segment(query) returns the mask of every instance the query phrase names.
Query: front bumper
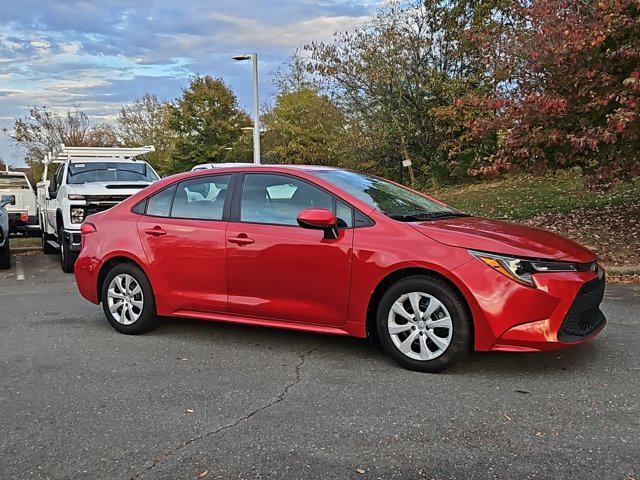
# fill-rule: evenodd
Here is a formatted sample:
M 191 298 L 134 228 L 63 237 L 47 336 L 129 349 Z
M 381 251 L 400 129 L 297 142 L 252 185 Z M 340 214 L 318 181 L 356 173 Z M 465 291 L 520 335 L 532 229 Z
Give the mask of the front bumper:
M 584 343 L 594 338 L 604 327 L 606 320 L 599 307 L 603 297 L 605 281 L 604 271 L 542 273 L 534 275 L 535 288 L 519 284 L 478 261 L 474 260 L 463 265 L 454 271 L 469 289 L 472 296 L 471 303 L 475 329 L 475 349 L 481 351 L 546 351 Z
M 75 252 L 79 252 L 81 249 L 81 234 L 79 230 L 75 230 L 63 229 L 63 239 L 60 240 L 72 251 Z

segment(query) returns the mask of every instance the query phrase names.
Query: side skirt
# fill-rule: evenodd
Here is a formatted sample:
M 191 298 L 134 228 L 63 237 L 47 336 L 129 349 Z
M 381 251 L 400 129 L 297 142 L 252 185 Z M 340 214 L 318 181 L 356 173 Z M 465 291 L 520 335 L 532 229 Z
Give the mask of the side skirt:
M 171 316 L 185 318 L 190 318 L 211 321 L 267 327 L 327 334 L 348 336 L 354 334 L 341 328 L 328 326 L 303 324 L 267 319 L 234 315 L 221 313 L 211 313 L 193 310 L 179 310 L 172 312 Z

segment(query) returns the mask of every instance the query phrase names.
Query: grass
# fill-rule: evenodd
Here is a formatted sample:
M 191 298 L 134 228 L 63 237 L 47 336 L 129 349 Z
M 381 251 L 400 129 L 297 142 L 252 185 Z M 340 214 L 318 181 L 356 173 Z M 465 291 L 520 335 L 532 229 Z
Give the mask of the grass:
M 41 241 L 40 237 L 14 237 L 10 239 L 11 248 L 26 247 L 41 247 Z
M 522 220 L 531 218 L 541 213 L 567 213 L 579 207 L 598 208 L 610 205 L 617 205 L 640 197 L 640 182 L 619 184 L 606 192 L 590 191 L 584 187 L 584 179 L 579 170 L 570 170 L 536 176 L 525 174 L 514 174 L 500 179 L 459 185 L 438 187 L 426 190 L 428 194 L 462 211 L 476 215 L 499 219 Z

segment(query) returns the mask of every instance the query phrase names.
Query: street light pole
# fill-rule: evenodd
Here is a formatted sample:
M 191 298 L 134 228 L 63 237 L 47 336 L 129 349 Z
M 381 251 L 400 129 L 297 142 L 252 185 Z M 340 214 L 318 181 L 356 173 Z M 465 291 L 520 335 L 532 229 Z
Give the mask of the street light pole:
M 253 84 L 254 108 L 253 142 L 253 156 L 254 164 L 261 164 L 260 141 L 260 129 L 259 106 L 259 87 L 258 64 L 257 52 L 251 54 L 247 54 L 235 56 L 232 58 L 237 61 L 251 60 L 253 65 Z

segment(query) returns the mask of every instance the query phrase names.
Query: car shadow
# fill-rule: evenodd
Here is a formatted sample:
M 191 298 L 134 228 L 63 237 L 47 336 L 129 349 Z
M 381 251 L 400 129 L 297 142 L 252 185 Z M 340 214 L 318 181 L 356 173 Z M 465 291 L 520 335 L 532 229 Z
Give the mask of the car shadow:
M 360 365 L 370 361 L 372 368 L 401 368 L 392 361 L 377 342 L 368 339 L 247 325 L 168 317 L 163 317 L 160 326 L 148 335 L 173 336 L 188 337 L 199 342 L 228 342 L 250 347 L 268 346 L 272 349 L 276 348 L 298 352 L 312 346 L 323 345 L 313 356 L 348 361 L 356 357 Z M 546 352 L 521 353 L 501 352 L 472 352 L 465 358 L 445 371 L 444 375 L 475 375 L 517 376 L 523 374 L 537 376 L 556 376 L 583 370 L 587 367 L 592 367 L 598 358 L 604 358 L 605 344 L 596 340 L 586 344 L 566 349 Z

